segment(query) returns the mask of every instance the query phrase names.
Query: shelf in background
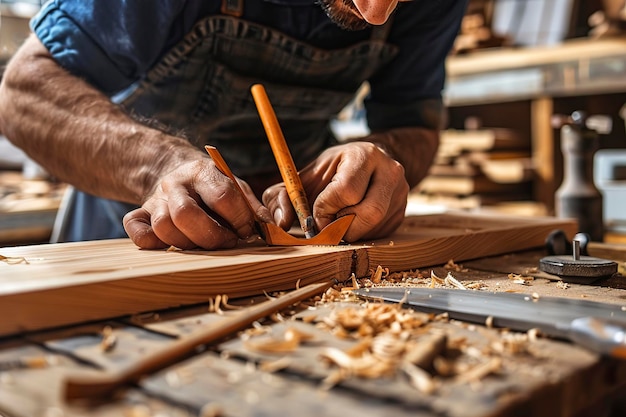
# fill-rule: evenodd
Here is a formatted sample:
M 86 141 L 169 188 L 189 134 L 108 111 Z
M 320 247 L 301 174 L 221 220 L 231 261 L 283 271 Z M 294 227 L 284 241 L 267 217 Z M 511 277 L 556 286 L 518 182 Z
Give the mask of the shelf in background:
M 626 36 L 603 39 L 578 39 L 567 41 L 555 46 L 492 49 L 475 51 L 469 54 L 449 57 L 447 63 L 447 83 L 443 93 L 448 106 L 466 105 L 531 99 L 543 96 L 570 96 L 605 93 L 626 92 Z

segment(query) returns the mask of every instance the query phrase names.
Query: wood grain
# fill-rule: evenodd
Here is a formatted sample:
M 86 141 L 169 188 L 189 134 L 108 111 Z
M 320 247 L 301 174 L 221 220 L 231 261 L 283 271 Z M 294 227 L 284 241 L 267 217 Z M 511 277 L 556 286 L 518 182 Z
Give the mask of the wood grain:
M 569 237 L 576 232 L 576 223 L 572 220 L 549 218 L 526 218 L 448 213 L 435 215 L 407 217 L 396 233 L 388 238 L 351 245 L 327 246 L 267 247 L 260 242 L 244 244 L 232 250 L 208 251 L 192 251 L 140 250 L 128 239 L 124 239 L 0 248 L 0 255 L 14 259 L 24 258 L 24 262 L 0 262 L 0 318 L 0 335 L 4 335 L 179 306 L 205 302 L 219 294 L 227 294 L 232 298 L 259 294 L 272 291 L 293 289 L 300 285 L 329 280 L 347 280 L 353 272 L 358 277 L 367 275 L 379 265 L 396 272 L 444 263 L 451 259 L 461 261 L 543 246 L 546 235 L 555 228 L 562 228 Z

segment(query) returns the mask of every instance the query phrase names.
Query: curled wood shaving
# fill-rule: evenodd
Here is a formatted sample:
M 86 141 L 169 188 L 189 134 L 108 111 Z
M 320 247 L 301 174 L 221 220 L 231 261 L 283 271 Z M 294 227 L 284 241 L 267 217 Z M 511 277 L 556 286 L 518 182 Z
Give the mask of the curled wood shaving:
M 430 374 L 416 365 L 407 362 L 403 362 L 401 368 L 402 371 L 408 375 L 411 385 L 419 391 L 425 394 L 431 394 L 438 388 L 434 380 Z
M 459 265 L 454 262 L 453 259 L 450 259 L 444 266 L 445 269 L 449 270 L 453 270 L 457 272 L 465 272 L 468 270 L 464 268 L 463 269 L 462 265 Z
M 355 290 L 360 288 L 360 286 L 357 279 L 356 280 L 356 276 L 353 272 L 350 277 L 351 281 L 351 286 L 342 287 L 341 289 L 342 293 L 344 291 L 350 291 Z
M 430 283 L 429 288 L 434 288 L 436 283 L 442 285 L 444 284 L 444 280 L 440 278 L 435 274 L 434 270 L 431 270 L 430 276 L 431 280 Z
M 223 294 L 222 297 L 222 307 L 225 309 L 234 310 L 238 310 L 242 308 L 241 306 L 236 306 L 228 303 L 229 299 L 229 297 L 227 294 Z
M 301 343 L 313 340 L 313 335 L 301 331 L 295 328 L 289 327 L 291 328 L 286 329 L 282 339 L 274 339 L 259 341 L 249 341 L 244 344 L 246 348 L 253 351 L 269 353 L 288 353 L 297 350 Z
M 46 368 L 53 365 L 57 365 L 59 362 L 59 358 L 55 355 L 38 355 L 34 356 L 27 356 L 16 359 L 0 361 L 0 375 L 3 375 L 3 371 L 8 371 L 14 369 L 37 369 Z
M 343 300 L 344 296 L 341 292 L 336 289 L 331 287 L 323 294 L 321 299 L 320 302 L 324 304 Z
M 463 290 L 467 290 L 467 288 L 450 273 L 452 272 L 448 272 L 444 280 L 444 284 L 450 285 L 456 288 Z
M 510 273 L 509 275 L 508 273 L 508 279 L 513 281 L 514 283 L 524 285 L 529 285 L 530 281 L 534 281 L 534 277 L 530 276 L 526 276 L 519 274 L 514 273 Z
M 25 264 L 29 264 L 29 263 L 26 258 L 22 257 L 8 257 L 1 255 L 0 256 L 0 261 L 4 262 L 10 265 L 14 265 L 23 263 Z
M 331 347 L 327 347 L 321 350 L 320 355 L 343 370 L 343 374 L 346 378 L 353 376 L 372 379 L 387 376 L 391 376 L 395 371 L 392 361 L 382 358 L 377 357 L 370 352 L 358 357 L 352 357 L 345 352 L 337 348 Z
M 467 289 L 478 290 L 486 286 L 483 282 L 473 282 L 471 283 L 465 284 L 465 286 Z
M 114 350 L 117 343 L 117 338 L 113 331 L 112 327 L 107 325 L 101 330 L 102 339 L 100 343 L 100 347 L 102 351 L 107 353 Z
M 557 281 L 556 286 L 561 289 L 568 289 L 569 287 L 569 283 L 562 281 Z
M 462 384 L 480 381 L 481 380 L 490 374 L 499 372 L 502 368 L 502 359 L 498 357 L 492 357 L 486 361 L 476 366 L 461 374 L 456 376 L 455 381 L 457 383 Z
M 385 277 L 389 275 L 389 270 L 388 268 L 384 268 L 380 265 L 378 265 L 375 271 L 371 271 L 370 270 L 371 274 L 370 280 L 375 284 L 379 284 L 382 280 Z
M 505 332 L 500 335 L 500 338 L 492 343 L 491 347 L 497 352 L 502 353 L 515 354 L 526 353 L 528 349 L 530 338 L 530 333 L 525 333 Z
M 221 315 L 225 314 L 224 310 L 238 310 L 244 307 L 229 304 L 229 296 L 226 294 L 217 294 L 215 299 L 211 298 L 209 300 L 209 304 L 208 311 Z

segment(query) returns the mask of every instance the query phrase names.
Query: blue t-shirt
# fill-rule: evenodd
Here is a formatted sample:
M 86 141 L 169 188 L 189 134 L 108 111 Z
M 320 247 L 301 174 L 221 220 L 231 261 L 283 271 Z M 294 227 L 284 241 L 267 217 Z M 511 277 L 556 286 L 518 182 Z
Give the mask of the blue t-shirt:
M 60 65 L 71 73 L 84 79 L 108 95 L 121 91 L 137 81 L 203 17 L 220 14 L 221 0 L 50 0 L 31 22 L 32 29 Z M 399 47 L 399 53 L 393 61 L 369 80 L 371 92 L 366 102 L 369 114 L 375 114 L 375 120 L 368 116 L 369 127 L 378 129 L 426 124 L 422 116 L 424 101 L 440 100 L 445 78 L 445 59 L 455 39 L 465 10 L 466 0 L 414 0 L 399 4 L 387 41 Z M 372 28 L 356 31 L 343 30 L 331 22 L 315 0 L 246 0 L 242 18 L 257 23 L 274 28 L 290 36 L 320 48 L 331 49 L 341 48 L 369 39 Z

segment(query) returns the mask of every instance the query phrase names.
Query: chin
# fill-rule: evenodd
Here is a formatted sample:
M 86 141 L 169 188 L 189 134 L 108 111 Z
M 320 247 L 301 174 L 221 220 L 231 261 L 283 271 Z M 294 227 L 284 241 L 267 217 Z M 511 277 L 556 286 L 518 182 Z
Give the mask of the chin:
M 362 30 L 369 27 L 370 25 L 362 16 L 352 1 L 353 0 L 319 0 L 320 5 L 330 19 L 336 24 L 343 29 L 353 31 Z

